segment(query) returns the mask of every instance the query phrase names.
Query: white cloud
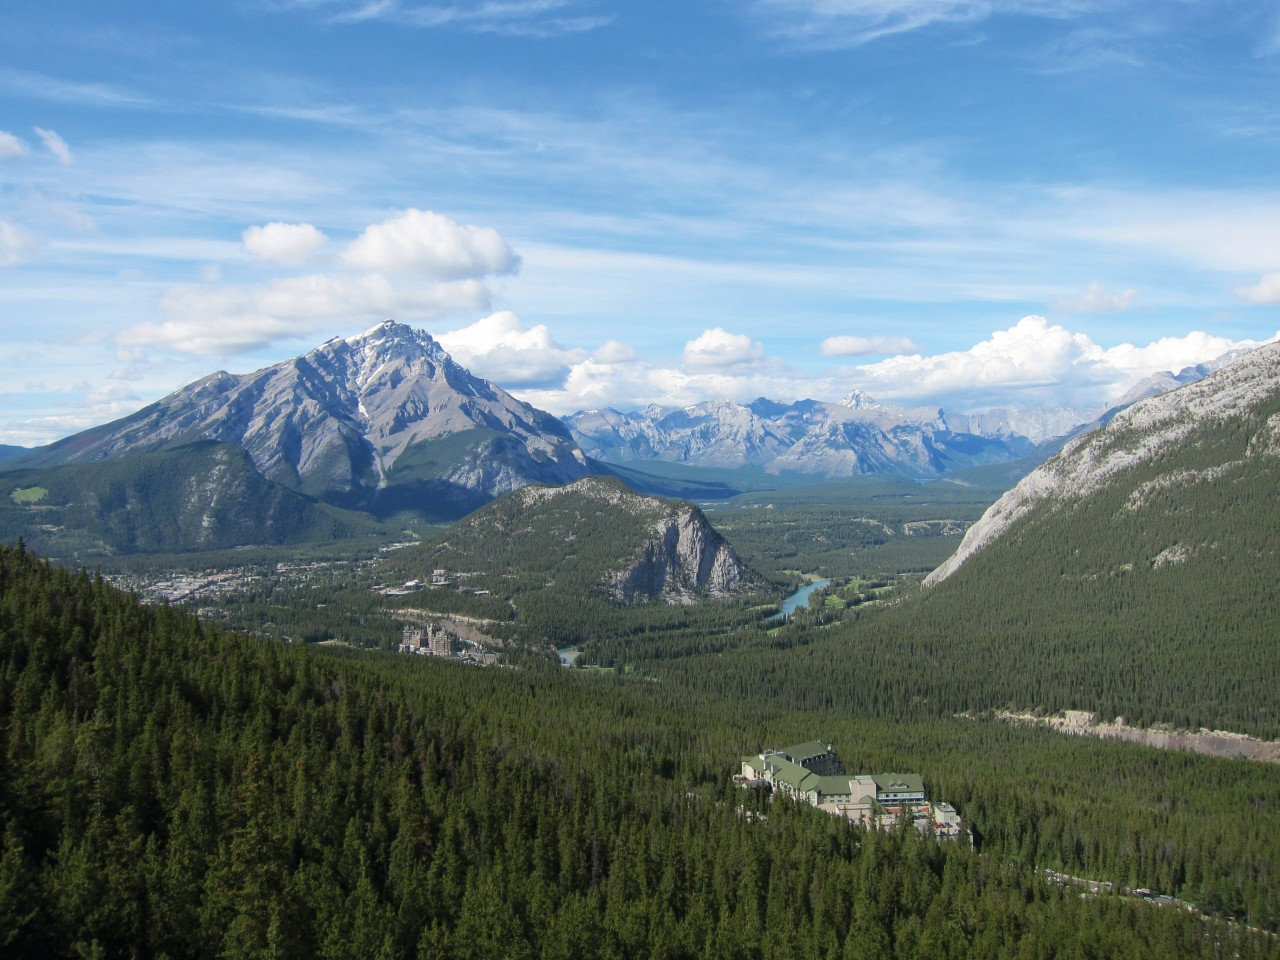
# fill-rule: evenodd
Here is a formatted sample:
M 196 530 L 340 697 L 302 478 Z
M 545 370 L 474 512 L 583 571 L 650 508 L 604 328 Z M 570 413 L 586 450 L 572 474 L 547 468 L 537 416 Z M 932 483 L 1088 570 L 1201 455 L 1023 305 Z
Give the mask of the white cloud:
M 7 220 L 0 220 L 0 267 L 14 266 L 29 255 L 35 248 L 36 244 L 34 238 L 28 233 Z
M 1215 358 L 1234 348 L 1260 345 L 1258 341 L 1235 341 L 1195 330 L 1182 337 L 1167 337 L 1143 346 L 1126 343 L 1105 349 L 1084 333 L 1074 333 L 1041 317 L 1030 316 L 968 349 L 931 356 L 899 356 L 852 370 L 853 385 L 878 398 L 899 402 L 939 404 L 956 411 L 998 405 L 1028 406 L 1051 405 L 1095 406 L 1119 395 L 1137 381 L 1159 371 L 1174 371 Z
M 0 161 L 15 158 L 24 155 L 28 149 L 23 141 L 10 133 L 0 130 Z
M 1032 315 L 965 350 L 932 355 L 903 355 L 870 364 L 817 371 L 800 369 L 770 357 L 757 357 L 750 363 L 715 366 L 660 363 L 632 357 L 607 363 L 598 353 L 572 362 L 562 382 L 514 390 L 522 399 L 560 415 L 590 408 L 640 409 L 649 403 L 677 407 L 725 396 L 743 403 L 762 395 L 785 403 L 804 398 L 832 401 L 858 388 L 885 402 L 908 407 L 927 406 L 963 413 L 990 407 L 1073 406 L 1084 409 L 1099 407 L 1121 395 L 1138 381 L 1160 370 L 1174 371 L 1219 357 L 1230 350 L 1260 345 L 1260 341 L 1236 341 L 1198 331 L 1141 345 L 1126 343 L 1104 348 L 1085 335 Z M 734 335 L 721 331 L 708 342 L 735 342 Z
M 738 366 L 757 362 L 765 356 L 762 344 L 752 341 L 748 335 L 730 333 L 719 326 L 705 331 L 698 337 L 685 344 L 683 356 L 684 363 L 694 368 L 718 368 Z
M 380 318 L 391 315 L 411 317 L 416 322 L 436 319 L 457 311 L 483 309 L 488 305 L 488 293 L 477 280 L 424 285 L 397 283 L 378 275 L 351 277 L 318 274 L 282 279 L 255 286 L 174 286 L 165 291 L 160 300 L 160 310 L 168 319 L 163 322 L 134 325 L 117 336 L 119 346 L 158 346 L 186 353 L 221 357 L 251 351 L 280 340 L 333 332 L 351 324 L 353 318 Z
M 459 364 L 506 389 L 554 389 L 563 386 L 573 364 L 586 359 L 585 350 L 568 350 L 553 340 L 547 327 L 540 324 L 527 329 L 513 312 L 502 311 L 480 319 L 469 326 L 437 335 L 436 339 Z
M 1052 311 L 1058 314 L 1087 315 L 1097 315 L 1124 312 L 1134 308 L 1137 298 L 1137 290 L 1129 289 L 1116 293 L 1106 291 L 1098 281 L 1089 284 L 1081 293 L 1056 299 L 1051 304 Z
M 74 161 L 72 153 L 68 144 L 61 136 L 51 129 L 36 127 L 35 130 L 46 148 L 53 154 L 62 165 L 71 165 Z
M 825 339 L 820 346 L 820 353 L 826 357 L 848 356 L 896 355 L 917 352 L 921 349 L 909 337 L 879 336 L 869 337 L 851 336 L 834 336 Z
M 1003 13 L 1066 19 L 1101 6 L 1090 0 L 754 0 L 747 7 L 772 35 L 800 46 L 823 49 L 862 45 L 882 37 L 923 28 L 936 23 L 979 21 Z
M 486 275 L 513 273 L 519 268 L 520 260 L 495 230 L 457 223 L 448 217 L 431 211 L 409 209 L 381 223 L 370 226 L 351 243 L 343 255 L 344 262 L 370 272 L 426 276 L 442 279 L 480 278 Z
M 326 235 L 313 225 L 306 223 L 292 224 L 272 222 L 262 226 L 251 226 L 241 233 L 245 250 L 254 256 L 264 260 L 287 265 L 303 265 L 328 241 Z
M 333 11 L 327 17 L 332 23 L 360 23 L 379 20 L 422 28 L 452 27 L 466 30 L 519 36 L 548 37 L 588 31 L 612 22 L 613 16 L 591 15 L 566 15 L 571 8 L 581 6 L 581 0 L 481 0 L 477 2 L 421 5 L 407 4 L 397 0 L 305 0 L 294 5 Z
M 592 359 L 597 363 L 604 365 L 609 365 L 633 362 L 638 358 L 634 347 L 616 340 L 609 340 L 600 346 L 592 355 Z
M 1251 304 L 1269 304 L 1280 303 L 1280 272 L 1274 272 L 1263 275 L 1258 284 L 1237 288 L 1236 293 L 1240 298 Z
M 139 399 L 133 388 L 125 384 L 117 383 L 106 383 L 90 389 L 86 395 L 86 401 L 94 406 L 128 404 L 136 404 Z

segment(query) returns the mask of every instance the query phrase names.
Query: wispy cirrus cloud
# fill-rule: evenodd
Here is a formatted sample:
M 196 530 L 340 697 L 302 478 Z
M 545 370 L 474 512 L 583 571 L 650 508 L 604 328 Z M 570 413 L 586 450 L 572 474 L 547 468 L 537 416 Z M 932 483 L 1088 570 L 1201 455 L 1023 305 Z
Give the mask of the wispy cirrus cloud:
M 745 8 L 766 34 L 801 49 L 837 49 L 860 46 L 885 37 L 945 24 L 977 24 L 1005 14 L 1059 21 L 1077 21 L 1094 14 L 1117 19 L 1120 26 L 1092 26 L 1072 31 L 1046 49 L 1052 61 L 1051 70 L 1070 69 L 1103 63 L 1135 63 L 1140 61 L 1124 41 L 1130 27 L 1136 22 L 1140 33 L 1148 29 L 1128 15 L 1131 10 L 1141 11 L 1141 6 L 1124 0 L 752 0 Z
M 976 22 L 1005 11 L 1035 15 L 1067 16 L 1092 5 L 1082 1 L 1056 0 L 754 0 L 747 8 L 770 35 L 795 45 L 808 48 L 837 48 L 862 45 L 882 37 L 907 32 L 940 23 Z
M 36 127 L 36 132 L 47 150 L 64 166 L 70 165 L 75 161 L 72 152 L 68 144 L 61 136 L 51 129 Z
M 35 249 L 36 243 L 34 238 L 27 232 L 10 221 L 0 219 L 0 267 L 9 267 L 15 265 L 24 259 Z
M 1092 315 L 1118 313 L 1134 309 L 1137 303 L 1137 290 L 1129 289 L 1118 292 L 1112 292 L 1105 289 L 1100 282 L 1091 282 L 1081 293 L 1058 298 L 1051 303 L 1052 310 L 1056 313 L 1083 315 Z
M 30 97 L 62 103 L 98 107 L 104 106 L 127 107 L 155 106 L 159 102 L 147 96 L 109 83 L 76 81 L 32 71 L 8 68 L 0 71 L 0 85 Z
M 594 5 L 590 0 L 457 0 L 452 3 L 414 3 L 401 0 L 294 0 L 273 6 L 277 9 L 301 9 L 320 13 L 328 22 L 353 24 L 374 21 L 385 21 L 423 29 L 454 28 L 477 32 L 536 37 L 545 37 L 589 31 L 608 24 L 614 19 L 612 15 L 585 13 Z

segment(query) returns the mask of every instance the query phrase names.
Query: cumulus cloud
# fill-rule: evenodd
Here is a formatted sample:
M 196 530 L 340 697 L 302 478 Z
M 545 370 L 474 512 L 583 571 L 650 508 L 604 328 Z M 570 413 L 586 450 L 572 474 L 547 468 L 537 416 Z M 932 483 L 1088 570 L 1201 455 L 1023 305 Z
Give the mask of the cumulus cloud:
M 789 365 L 776 358 L 762 357 L 745 364 L 715 366 L 654 362 L 637 358 L 608 364 L 595 353 L 573 364 L 561 385 L 519 391 L 521 398 L 560 415 L 601 406 L 633 411 L 651 403 L 675 408 L 723 396 L 743 403 L 761 395 L 784 402 L 807 398 L 832 401 L 857 388 L 886 403 L 910 407 L 942 407 L 951 412 L 967 412 L 993 407 L 1073 406 L 1083 409 L 1098 408 L 1120 396 L 1138 381 L 1158 371 L 1173 371 L 1214 359 L 1230 350 L 1259 346 L 1261 341 L 1236 341 L 1199 331 L 1142 344 L 1123 343 L 1109 348 L 1097 344 L 1086 334 L 1073 332 L 1034 315 L 964 350 L 928 355 L 899 355 L 874 363 L 814 372 Z
M 1236 293 L 1243 300 L 1252 304 L 1269 304 L 1280 303 L 1280 272 L 1273 272 L 1263 276 L 1258 284 L 1237 288 Z
M 599 364 L 608 365 L 632 362 L 638 358 L 634 347 L 616 340 L 609 340 L 600 346 L 592 355 L 592 360 Z
M 279 222 L 272 222 L 262 226 L 251 226 L 241 233 L 245 251 L 261 259 L 286 265 L 303 265 L 328 241 L 326 235 L 316 227 L 307 223 L 292 224 Z
M 10 133 L 0 130 L 0 161 L 15 158 L 24 155 L 27 151 L 27 146 L 22 140 Z
M 698 337 L 685 344 L 683 355 L 684 364 L 697 368 L 719 368 L 739 366 L 756 362 L 764 358 L 764 348 L 760 343 L 752 341 L 748 335 L 730 333 L 719 326 L 705 331 Z
M 1134 308 L 1137 298 L 1137 290 L 1129 289 L 1116 293 L 1106 291 L 1098 281 L 1089 284 L 1082 293 L 1057 299 L 1050 304 L 1053 312 L 1058 314 L 1095 315 L 1124 312 Z
M 585 351 L 567 349 L 553 340 L 547 327 L 541 324 L 526 328 L 515 313 L 502 311 L 483 318 L 468 326 L 437 335 L 436 339 L 456 361 L 473 372 L 508 389 L 554 389 L 563 386 L 573 365 L 587 358 Z
M 984 406 L 1097 405 L 1120 395 L 1137 381 L 1158 371 L 1174 371 L 1213 359 L 1230 350 L 1260 345 L 1258 341 L 1236 341 L 1196 331 L 1181 337 L 1167 337 L 1142 346 L 1127 343 L 1104 349 L 1084 333 L 1074 333 L 1039 316 L 1030 316 L 968 349 L 929 356 L 898 356 L 852 370 L 853 385 L 878 398 L 900 402 L 940 404 L 954 410 L 976 409 Z
M 397 283 L 378 275 L 351 277 L 316 274 L 282 279 L 255 286 L 177 286 L 169 288 L 160 299 L 160 310 L 168 319 L 161 323 L 140 324 L 126 329 L 116 338 L 119 346 L 156 346 L 187 353 L 222 357 L 252 351 L 276 341 L 338 331 L 357 317 L 383 317 L 396 314 L 431 320 L 462 310 L 485 309 L 489 296 L 481 283 L 472 280 L 426 285 Z
M 0 220 L 0 267 L 7 267 L 15 265 L 27 257 L 35 248 L 36 244 L 34 238 L 28 233 L 7 220 Z
M 62 165 L 71 165 L 74 161 L 73 155 L 67 142 L 53 130 L 37 127 L 34 129 L 48 151 L 54 155 Z
M 494 229 L 460 224 L 448 217 L 431 211 L 409 209 L 379 224 L 369 226 L 348 247 L 341 257 L 347 264 L 369 272 L 425 276 L 449 280 L 513 273 L 518 269 L 521 260 Z
M 349 324 L 362 324 L 374 317 L 401 316 L 418 325 L 457 315 L 489 310 L 491 296 L 482 279 L 488 275 L 516 270 L 520 261 L 495 230 L 463 225 L 431 211 L 409 210 L 367 228 L 336 258 L 326 258 L 327 271 L 280 277 L 254 285 L 221 284 L 217 263 L 202 269 L 203 285 L 175 285 L 161 294 L 158 304 L 163 321 L 137 324 L 117 335 L 117 347 L 136 350 L 148 347 L 219 357 L 254 351 L 275 342 L 337 333 Z M 243 251 L 265 264 L 296 268 L 313 260 L 330 238 L 315 224 L 274 222 L 249 227 L 242 232 Z M 520 382 L 543 383 L 566 372 L 563 358 L 550 366 L 543 359 L 528 365 L 529 342 L 517 340 L 510 327 L 485 350 L 472 349 L 499 369 L 515 371 Z M 484 331 L 492 336 L 496 327 Z
M 919 352 L 920 347 L 907 337 L 879 336 L 868 337 L 854 336 L 834 336 L 825 339 L 820 346 L 820 353 L 826 357 L 894 355 Z

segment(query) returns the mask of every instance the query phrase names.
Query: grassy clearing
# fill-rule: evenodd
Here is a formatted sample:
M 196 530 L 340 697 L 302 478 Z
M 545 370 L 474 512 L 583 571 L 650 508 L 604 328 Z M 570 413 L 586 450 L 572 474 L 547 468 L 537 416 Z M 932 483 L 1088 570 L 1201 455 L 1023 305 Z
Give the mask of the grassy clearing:
M 16 504 L 33 504 L 38 503 L 44 500 L 48 494 L 47 488 L 37 487 L 22 488 L 16 489 L 11 493 L 11 500 Z

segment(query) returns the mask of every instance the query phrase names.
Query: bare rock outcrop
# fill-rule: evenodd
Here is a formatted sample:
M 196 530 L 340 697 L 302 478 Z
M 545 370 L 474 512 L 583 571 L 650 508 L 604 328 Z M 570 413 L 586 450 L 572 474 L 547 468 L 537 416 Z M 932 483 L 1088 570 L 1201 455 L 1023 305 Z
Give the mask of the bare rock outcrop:
M 692 603 L 703 597 L 725 597 L 741 591 L 747 581 L 747 572 L 734 551 L 710 525 L 700 511 L 689 506 L 656 522 L 638 560 L 627 569 L 609 575 L 610 595 L 623 602 L 631 602 L 639 597 L 660 598 L 672 603 Z

